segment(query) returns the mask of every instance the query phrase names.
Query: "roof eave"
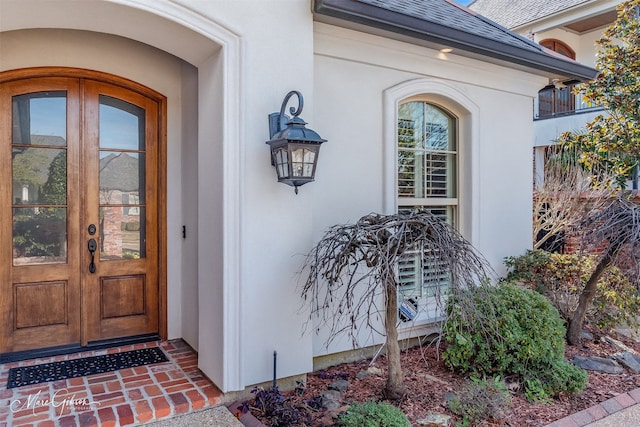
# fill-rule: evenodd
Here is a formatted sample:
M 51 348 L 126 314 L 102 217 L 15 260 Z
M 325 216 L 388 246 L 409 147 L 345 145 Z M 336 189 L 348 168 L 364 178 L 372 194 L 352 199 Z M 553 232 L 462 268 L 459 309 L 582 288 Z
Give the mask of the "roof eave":
M 379 8 L 371 5 L 351 0 L 314 0 L 314 13 L 360 24 L 374 28 L 433 43 L 439 44 L 467 52 L 492 58 L 546 73 L 563 75 L 568 79 L 583 81 L 591 80 L 597 76 L 598 71 L 574 61 L 552 56 L 543 52 L 534 52 L 465 32 L 430 22 L 426 26 L 424 21 L 414 17 Z

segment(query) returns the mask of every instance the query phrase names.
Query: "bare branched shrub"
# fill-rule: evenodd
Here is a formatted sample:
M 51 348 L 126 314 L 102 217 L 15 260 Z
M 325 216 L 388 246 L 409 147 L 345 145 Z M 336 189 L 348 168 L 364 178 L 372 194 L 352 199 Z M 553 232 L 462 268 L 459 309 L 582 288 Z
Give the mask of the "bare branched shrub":
M 587 172 L 579 162 L 580 153 L 575 148 L 566 146 L 556 145 L 547 148 L 547 156 L 543 177 L 538 177 L 537 182 L 541 184 L 534 190 L 533 233 L 534 249 L 547 249 L 558 250 L 563 239 L 590 211 L 600 209 L 606 205 L 613 193 L 610 186 L 614 178 L 607 177 L 605 171 Z
M 426 211 L 415 211 L 390 215 L 368 214 L 354 224 L 340 225 L 330 228 L 307 256 L 303 271 L 309 272 L 302 289 L 302 297 L 311 304 L 311 316 L 328 329 L 329 335 L 327 345 L 340 334 L 348 334 L 355 348 L 358 340 L 358 333 L 361 328 L 376 328 L 376 320 L 384 313 L 385 331 L 378 331 L 386 335 L 387 357 L 389 368 L 386 392 L 388 398 L 396 398 L 403 394 L 402 374 L 399 359 L 400 352 L 397 337 L 398 302 L 397 266 L 403 255 L 412 250 L 422 250 L 436 261 L 431 263 L 434 276 L 446 275 L 449 279 L 449 287 L 446 294 L 436 294 L 435 299 L 444 316 L 446 299 L 450 295 L 459 295 L 460 304 L 472 301 L 465 296 L 465 290 L 489 279 L 494 275 L 487 261 L 454 229 L 441 219 Z M 473 311 L 471 307 L 462 311 Z

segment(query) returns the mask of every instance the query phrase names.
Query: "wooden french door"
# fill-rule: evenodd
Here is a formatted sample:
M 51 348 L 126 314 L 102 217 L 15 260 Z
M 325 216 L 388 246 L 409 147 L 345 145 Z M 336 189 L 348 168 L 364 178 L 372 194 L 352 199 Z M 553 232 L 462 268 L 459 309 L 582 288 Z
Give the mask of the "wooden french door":
M 87 78 L 69 77 L 20 78 L 0 85 L 0 354 L 58 347 L 82 347 L 106 341 L 159 334 L 160 253 L 159 192 L 160 102 L 136 91 L 114 84 Z

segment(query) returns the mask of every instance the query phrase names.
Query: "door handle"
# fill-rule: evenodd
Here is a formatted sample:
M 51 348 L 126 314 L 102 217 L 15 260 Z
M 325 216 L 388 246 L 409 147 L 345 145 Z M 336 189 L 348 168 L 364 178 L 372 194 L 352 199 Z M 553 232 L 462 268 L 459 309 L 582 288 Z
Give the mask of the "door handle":
M 97 243 L 95 239 L 91 238 L 88 242 L 88 249 L 91 255 L 91 261 L 89 265 L 89 272 L 91 273 L 95 273 L 96 269 L 95 260 L 95 254 L 97 247 Z

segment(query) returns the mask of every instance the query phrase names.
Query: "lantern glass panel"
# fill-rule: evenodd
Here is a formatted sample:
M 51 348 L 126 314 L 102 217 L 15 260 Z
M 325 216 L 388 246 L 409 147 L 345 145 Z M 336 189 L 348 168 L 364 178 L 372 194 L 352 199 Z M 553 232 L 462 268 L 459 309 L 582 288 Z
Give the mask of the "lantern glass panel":
M 315 150 L 313 150 L 307 147 L 297 147 L 292 150 L 292 166 L 293 176 L 300 177 L 313 177 L 314 162 L 316 154 Z
M 274 151 L 275 167 L 276 165 L 277 173 L 279 178 L 289 178 L 288 163 L 288 152 L 286 147 L 280 147 Z

